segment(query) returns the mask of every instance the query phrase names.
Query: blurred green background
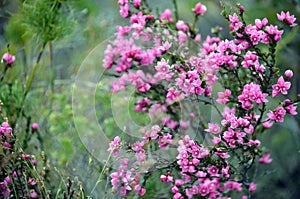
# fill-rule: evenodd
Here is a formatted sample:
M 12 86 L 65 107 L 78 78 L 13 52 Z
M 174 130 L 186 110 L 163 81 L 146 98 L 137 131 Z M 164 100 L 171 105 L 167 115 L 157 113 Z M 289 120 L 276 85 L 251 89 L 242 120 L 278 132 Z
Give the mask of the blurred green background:
M 95 47 L 108 39 L 111 39 L 115 31 L 115 25 L 127 23 L 119 15 L 119 8 L 115 0 L 72 0 L 68 2 L 64 13 L 69 30 L 64 36 L 52 41 L 52 49 L 46 49 L 34 80 L 32 89 L 26 101 L 26 110 L 31 116 L 31 121 L 40 123 L 40 131 L 44 140 L 43 148 L 49 159 L 52 168 L 57 168 L 60 172 L 53 171 L 53 176 L 58 181 L 53 181 L 53 186 L 62 180 L 60 176 L 77 176 L 82 183 L 85 190 L 89 193 L 96 181 L 103 164 L 92 156 L 82 143 L 74 125 L 72 105 L 72 91 L 77 73 L 82 63 Z M 265 146 L 272 151 L 271 155 L 273 159 L 272 165 L 259 165 L 257 179 L 258 188 L 255 198 L 300 198 L 300 116 L 292 117 L 287 117 L 286 122 L 273 128 L 265 133 L 262 139 Z M 20 84 L 24 84 L 26 75 L 32 70 L 41 42 L 33 28 L 30 32 L 23 20 L 24 13 L 21 0 L 0 0 L 0 49 L 5 52 L 7 44 L 10 44 L 10 50 L 16 55 L 17 60 L 13 67 L 8 73 L 7 81 L 13 79 L 17 91 Z M 253 23 L 254 19 L 267 17 L 270 23 L 276 22 L 276 14 L 282 10 L 291 12 L 298 20 L 300 16 L 300 0 L 252 0 L 230 1 L 223 1 L 228 8 L 233 7 L 238 2 L 245 6 L 245 18 L 249 23 Z M 294 72 L 293 84 L 289 98 L 295 97 L 300 91 L 300 73 L 299 68 L 300 40 L 299 27 L 292 32 L 287 31 L 278 48 L 278 58 L 277 63 L 282 73 L 290 67 Z M 111 138 L 115 135 L 125 136 L 115 123 L 111 110 L 109 87 L 102 83 L 95 91 L 95 107 L 98 123 L 103 129 L 107 137 Z M 198 22 L 198 26 L 203 38 L 210 34 L 211 28 L 218 25 L 224 27 L 223 36 L 228 37 L 227 23 L 220 14 L 221 8 L 218 0 L 204 0 L 199 1 L 207 6 L 208 12 Z M 179 14 L 181 19 L 192 22 L 193 16 L 191 10 L 198 1 L 194 0 L 178 0 Z M 172 0 L 149 0 L 149 4 L 153 8 L 155 16 L 166 8 L 173 8 Z M 165 190 L 161 189 L 161 184 L 154 181 L 150 183 L 151 189 L 144 199 L 155 193 L 154 198 L 167 198 Z M 102 198 L 109 183 L 109 177 L 105 174 L 104 179 L 97 188 L 94 194 L 96 198 Z M 32 137 L 27 150 L 31 152 L 41 152 L 36 137 Z M 86 115 L 79 118 L 80 125 L 90 127 L 86 129 L 97 129 Z M 51 68 L 53 68 L 54 78 L 54 88 L 53 93 L 49 86 L 51 79 Z M 98 67 L 101 72 L 101 60 L 94 60 Z M 139 115 L 131 116 L 138 122 L 142 123 L 146 121 L 139 121 Z M 94 136 L 97 132 L 85 132 Z M 16 132 L 22 134 L 21 130 Z M 2 100 L 6 96 L 1 96 Z

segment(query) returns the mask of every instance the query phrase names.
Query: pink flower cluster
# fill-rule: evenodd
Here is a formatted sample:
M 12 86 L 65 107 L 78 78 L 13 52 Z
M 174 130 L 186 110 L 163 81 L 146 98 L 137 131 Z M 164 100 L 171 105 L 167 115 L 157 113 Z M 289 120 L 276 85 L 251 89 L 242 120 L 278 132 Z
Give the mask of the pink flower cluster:
M 37 162 L 37 160 L 33 156 L 26 154 L 17 152 L 17 153 L 13 151 L 13 144 L 15 143 L 15 139 L 10 126 L 8 122 L 3 122 L 1 125 L 0 129 L 1 141 L 1 146 L 5 152 L 10 152 L 5 154 L 9 155 L 13 155 L 16 156 L 16 159 L 22 162 L 23 161 L 27 161 L 26 165 L 31 164 L 29 165 L 36 166 Z M 21 183 L 20 178 L 18 175 L 22 175 L 22 179 L 25 175 L 23 169 L 22 172 L 15 168 L 17 170 L 11 170 L 11 168 L 5 168 L 6 174 L 8 176 L 4 177 L 4 178 L 2 182 L 0 180 L 0 198 L 5 198 L 9 196 L 13 191 L 16 184 Z M 36 180 L 29 175 L 24 178 L 28 180 L 28 181 L 24 182 L 29 185 L 25 185 L 30 189 L 30 192 L 28 193 L 30 198 L 39 198 L 38 194 L 35 190 L 35 186 L 37 185 Z M 3 165 L 5 166 L 5 164 L 3 161 Z M 8 154 L 11 153 L 13 154 Z
M 238 96 L 238 99 L 241 104 L 242 102 L 242 107 L 246 110 L 252 109 L 253 107 L 253 103 L 259 104 L 258 105 L 269 101 L 265 98 L 269 95 L 267 94 L 262 92 L 259 85 L 252 83 L 250 84 L 245 85 L 241 95 Z
M 149 11 L 145 12 L 145 8 L 140 9 L 141 1 L 118 0 L 122 16 L 130 19 L 130 26 L 117 27 L 116 39 L 107 47 L 103 62 L 106 69 L 114 68 L 119 77 L 111 85 L 111 92 L 118 92 L 130 86 L 134 86 L 138 97 L 134 110 L 149 113 L 150 118 L 161 123 L 143 131 L 142 138 L 132 143 L 122 145 L 128 151 L 135 155 L 133 159 L 122 158 L 121 140 L 118 136 L 111 142 L 109 150 L 115 157 L 119 157 L 121 161 L 118 170 L 111 174 L 113 188 L 123 195 L 132 190 L 137 194 L 142 195 L 146 193 L 146 187 L 140 186 L 146 184 L 147 178 L 142 179 L 145 173 L 160 171 L 160 180 L 165 183 L 172 183 L 171 191 L 174 199 L 199 197 L 212 198 L 223 198 L 229 196 L 231 192 L 239 192 L 251 195 L 256 189 L 256 184 L 248 179 L 241 177 L 248 175 L 241 168 L 250 168 L 255 161 L 264 164 L 271 163 L 270 153 L 263 150 L 261 142 L 258 138 L 259 134 L 271 127 L 274 122 L 283 122 L 286 114 L 296 115 L 296 101 L 287 99 L 272 110 L 269 106 L 270 95 L 274 98 L 280 94 L 287 95 L 292 84 L 284 79 L 293 77 L 292 70 L 287 70 L 284 77 L 279 75 L 278 71 L 274 69 L 275 50 L 276 43 L 281 40 L 284 31 L 278 26 L 270 24 L 267 18 L 256 19 L 253 24 L 247 24 L 242 17 L 245 10 L 241 5 L 238 13 L 228 13 L 229 28 L 233 36 L 231 40 L 207 36 L 202 43 L 197 52 L 190 52 L 189 43 L 192 40 L 199 42 L 202 35 L 194 32 L 191 24 L 180 19 L 174 21 L 171 10 L 167 9 L 156 19 Z M 210 105 L 217 111 L 221 118 L 221 122 L 211 121 L 207 124 L 203 121 L 202 125 L 204 133 L 210 142 L 209 147 L 199 144 L 201 140 L 193 139 L 189 136 L 184 134 L 193 126 L 194 110 L 188 110 L 189 118 L 181 118 L 182 110 L 179 105 L 184 99 L 195 99 Z M 176 161 L 166 163 L 159 160 L 151 165 L 153 150 L 167 150 L 174 146 L 177 147 Z M 277 16 L 279 20 L 293 27 L 296 19 L 288 13 L 283 12 Z M 198 2 L 193 10 L 196 19 L 206 12 L 206 6 Z M 232 165 L 230 156 L 241 160 L 238 166 Z M 128 11 L 132 5 L 139 11 Z M 224 106 L 224 111 L 219 111 L 219 106 Z M 143 48 L 143 42 L 147 43 L 147 49 Z M 263 55 L 261 49 L 267 51 Z M 219 84 L 222 88 L 217 91 Z M 155 22 L 155 26 L 149 25 Z

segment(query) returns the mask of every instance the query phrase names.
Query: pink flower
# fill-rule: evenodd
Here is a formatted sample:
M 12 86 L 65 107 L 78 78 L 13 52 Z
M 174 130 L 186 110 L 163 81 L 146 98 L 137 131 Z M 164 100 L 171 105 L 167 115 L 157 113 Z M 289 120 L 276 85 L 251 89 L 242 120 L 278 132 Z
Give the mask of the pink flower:
M 278 79 L 278 81 L 276 85 L 275 83 L 272 87 L 273 89 L 272 93 L 272 97 L 275 97 L 279 95 L 279 93 L 281 93 L 285 95 L 287 94 L 287 89 L 288 91 L 291 85 L 291 83 L 289 82 L 285 82 L 282 76 Z
M 251 192 L 255 191 L 257 187 L 255 183 L 251 182 L 249 186 L 249 191 Z
M 118 136 L 116 136 L 113 141 L 108 145 L 110 146 L 108 150 L 108 151 L 112 153 L 114 157 L 118 156 L 119 152 L 119 149 L 121 145 L 121 138 Z
M 155 67 L 156 71 L 160 72 L 161 73 L 167 73 L 169 72 L 169 68 L 172 68 L 168 65 L 168 61 L 167 61 L 163 58 L 162 57 L 161 61 L 157 62 L 157 65 Z
M 14 178 L 17 177 L 17 172 L 15 170 L 12 175 Z
M 242 107 L 246 110 L 249 110 L 253 108 L 253 107 L 252 103 L 255 102 L 256 104 L 260 104 L 264 102 L 268 102 L 269 101 L 265 98 L 269 95 L 261 92 L 260 87 L 259 85 L 252 83 L 250 84 L 246 84 L 244 87 L 242 94 L 238 96 L 238 100 L 242 103 Z
M 181 30 L 185 32 L 188 31 L 189 27 L 181 20 L 179 20 L 176 24 L 176 28 L 179 30 Z
M 141 0 L 133 0 L 134 6 L 135 8 L 139 8 L 141 4 Z
M 285 72 L 285 76 L 288 78 L 292 78 L 293 76 L 293 71 L 291 70 L 286 70 Z
M 219 176 L 218 171 L 219 171 L 217 167 L 216 166 L 212 166 L 208 168 L 207 172 L 212 176 Z
M 118 4 L 121 5 L 123 5 L 128 4 L 128 0 L 118 0 Z
M 274 111 L 270 111 L 267 115 L 268 117 L 271 121 L 282 122 L 284 121 L 284 117 L 286 113 L 286 110 L 281 106 L 279 107 Z
M 285 107 L 285 108 L 287 112 L 288 113 L 292 115 L 297 115 L 297 110 L 296 112 L 297 106 L 295 106 L 291 104 Z
M 120 7 L 120 14 L 123 18 L 127 18 L 129 16 L 129 12 L 130 8 L 129 4 L 126 4 Z
M 33 130 L 37 130 L 39 127 L 38 123 L 32 123 L 32 128 Z
M 12 182 L 12 181 L 9 176 L 6 176 L 4 179 L 4 180 L 7 184 L 11 184 Z
M 11 144 L 5 141 L 5 142 L 2 143 L 4 147 L 9 148 L 13 147 L 12 146 Z
M 209 192 L 208 188 L 206 184 L 200 184 L 199 187 L 199 194 L 200 192 L 201 196 L 205 196 L 209 194 Z
M 2 61 L 6 61 L 5 62 L 10 65 L 15 61 L 15 56 L 14 56 L 9 53 L 5 53 L 2 58 Z
M 168 133 L 167 135 L 161 136 L 159 138 L 158 143 L 160 147 L 160 148 L 164 148 L 168 146 L 168 145 L 172 143 L 172 135 Z
M 28 183 L 29 185 L 33 186 L 37 183 L 36 182 L 34 179 L 30 178 L 29 177 Z
M 222 104 L 227 104 L 229 102 L 229 98 L 231 95 L 231 91 L 228 89 L 226 89 L 225 92 L 218 92 L 218 99 L 216 101 L 217 103 Z
M 269 25 L 271 26 L 266 26 L 266 31 L 269 35 L 270 37 L 271 35 L 274 41 L 278 41 L 281 40 L 281 35 L 283 34 L 283 30 L 278 30 L 278 27 L 277 26 Z
M 270 157 L 270 153 L 268 153 L 264 154 L 259 160 L 259 163 L 265 164 L 269 164 L 273 161 L 272 160 Z
M 297 26 L 297 25 L 298 24 L 294 23 L 296 19 L 294 16 L 295 15 L 290 15 L 289 11 L 285 13 L 283 11 L 279 14 L 277 14 L 277 16 L 278 20 L 284 22 L 288 24 L 292 27 Z
M 197 15 L 201 15 L 205 14 L 205 13 L 207 10 L 206 6 L 200 3 L 197 3 L 193 9 L 192 11 Z
M 263 20 L 257 19 L 255 19 L 255 24 L 257 29 L 259 30 L 266 26 L 268 23 L 268 19 L 266 18 L 261 19 Z
M 169 23 L 173 23 L 173 20 L 171 16 L 172 16 L 172 11 L 170 9 L 166 9 L 160 16 L 159 18 L 162 22 L 165 18 Z
M 232 14 L 234 15 L 229 15 L 229 19 L 231 23 L 230 24 L 230 29 L 231 31 L 235 30 L 236 31 L 243 26 L 243 23 L 239 21 L 238 17 L 236 13 Z
M 39 198 L 39 195 L 35 192 L 37 191 L 31 190 L 30 194 L 30 198 L 37 199 L 35 198 Z
M 0 128 L 0 135 L 2 133 L 3 134 L 7 136 L 7 137 L 11 137 L 12 135 L 12 129 L 7 122 L 3 122 Z
M 138 184 L 138 186 L 137 184 L 134 188 L 134 192 L 140 195 L 141 196 L 142 196 L 146 193 L 146 189 L 142 187 Z
M 260 145 L 262 143 L 258 140 L 249 140 L 248 144 L 249 146 L 256 145 L 257 149 Z
M 230 191 L 234 190 L 238 190 L 236 191 L 240 192 L 242 191 L 242 186 L 241 188 L 242 184 L 237 182 L 232 181 L 228 181 L 224 184 L 225 188 L 225 189 L 229 189 Z
M 264 121 L 266 122 L 262 122 L 264 123 L 262 124 L 264 128 L 271 128 L 273 125 L 273 121 Z
M 178 99 L 180 97 L 181 93 L 181 92 L 172 88 L 171 87 L 168 91 L 167 95 L 167 99 L 174 100 Z
M 162 182 L 173 182 L 173 177 L 172 177 L 170 172 L 168 172 L 167 175 L 161 175 L 160 178 Z
M 213 123 L 208 123 L 208 129 L 206 129 L 203 131 L 209 132 L 215 134 L 217 134 L 221 132 L 221 129 L 217 124 Z
M 189 121 L 180 120 L 180 123 L 179 124 L 181 128 L 186 130 L 186 128 L 187 130 L 190 125 L 190 121 L 188 120 Z

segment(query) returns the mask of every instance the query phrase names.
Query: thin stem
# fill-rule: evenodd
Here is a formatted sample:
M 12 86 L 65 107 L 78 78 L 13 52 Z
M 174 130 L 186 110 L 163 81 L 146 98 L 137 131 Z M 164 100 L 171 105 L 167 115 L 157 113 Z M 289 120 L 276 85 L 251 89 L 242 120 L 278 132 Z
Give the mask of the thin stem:
M 173 1 L 174 8 L 175 16 L 176 21 L 178 21 L 179 17 L 178 12 L 177 2 L 178 1 L 174 0 Z
M 199 15 L 195 15 L 195 16 L 192 28 L 195 30 L 196 30 L 196 24 L 198 20 Z
M 7 65 L 6 65 L 0 80 L 0 82 L 2 82 L 8 70 L 9 66 Z
M 99 175 L 97 180 L 92 190 L 91 190 L 89 198 L 90 198 L 98 185 L 101 181 L 102 176 L 104 172 L 107 167 L 107 166 L 112 154 L 112 152 L 111 152 L 108 157 L 104 166 L 101 171 L 100 175 Z
M 49 45 L 49 49 L 50 65 L 50 75 L 49 73 L 50 77 L 49 77 L 50 79 L 50 88 L 52 93 L 54 93 L 54 75 L 53 60 L 53 50 L 52 43 L 50 40 Z
M 21 117 L 23 113 L 24 109 L 24 104 L 27 96 L 30 90 L 32 83 L 34 77 L 37 69 L 39 65 L 42 55 L 45 49 L 45 47 L 47 43 L 44 43 L 42 46 L 42 47 L 39 53 L 35 64 L 28 80 L 26 84 L 25 90 L 22 98 L 20 110 L 19 117 Z

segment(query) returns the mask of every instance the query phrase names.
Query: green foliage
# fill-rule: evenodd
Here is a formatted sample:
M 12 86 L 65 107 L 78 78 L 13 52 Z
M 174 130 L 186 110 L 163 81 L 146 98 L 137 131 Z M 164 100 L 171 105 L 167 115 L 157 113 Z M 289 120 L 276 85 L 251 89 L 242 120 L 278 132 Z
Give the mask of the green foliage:
M 72 12 L 68 6 L 69 5 L 65 5 L 68 1 L 60 0 L 55 0 L 51 1 L 47 0 L 28 0 L 23 3 L 23 8 L 22 13 L 24 24 L 27 28 L 27 31 L 31 33 L 39 39 L 42 43 L 46 43 L 49 41 L 53 41 L 62 37 L 69 33 L 72 27 L 75 22 L 72 18 L 71 15 Z

